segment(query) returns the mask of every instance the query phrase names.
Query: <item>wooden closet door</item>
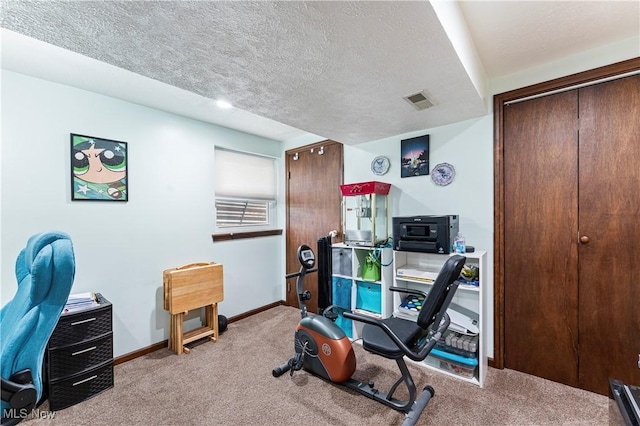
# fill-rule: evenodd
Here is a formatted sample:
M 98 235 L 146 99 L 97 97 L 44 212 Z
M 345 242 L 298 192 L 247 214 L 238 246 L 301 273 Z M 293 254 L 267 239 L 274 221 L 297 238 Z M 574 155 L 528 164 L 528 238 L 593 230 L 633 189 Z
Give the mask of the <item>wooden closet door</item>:
M 505 367 L 577 387 L 578 355 L 578 331 L 577 206 L 578 173 L 577 90 L 504 106 L 504 179 L 505 197 L 504 220 L 504 305 Z
M 315 144 L 286 151 L 286 168 L 287 180 L 286 195 L 287 199 L 286 212 L 287 219 L 286 230 L 286 273 L 299 271 L 300 265 L 297 255 L 297 249 L 302 243 L 310 246 L 317 253 L 317 239 L 327 235 L 332 230 L 337 230 L 341 235 L 342 198 L 340 186 L 343 182 L 343 145 L 334 141 L 328 140 Z M 304 280 L 304 290 L 309 290 L 313 297 L 307 301 L 307 310 L 312 313 L 318 313 L 318 277 L 315 272 L 306 276 Z M 296 287 L 296 278 L 287 279 L 286 297 L 286 305 L 298 307 L 298 299 Z
M 637 364 L 640 351 L 640 76 L 637 75 L 580 89 L 579 101 L 580 109 L 579 176 L 580 192 L 579 219 L 580 237 L 589 239 L 579 245 L 579 328 L 580 332 L 579 381 L 581 388 L 604 394 L 608 394 L 608 377 L 614 378 L 640 386 L 640 369 Z

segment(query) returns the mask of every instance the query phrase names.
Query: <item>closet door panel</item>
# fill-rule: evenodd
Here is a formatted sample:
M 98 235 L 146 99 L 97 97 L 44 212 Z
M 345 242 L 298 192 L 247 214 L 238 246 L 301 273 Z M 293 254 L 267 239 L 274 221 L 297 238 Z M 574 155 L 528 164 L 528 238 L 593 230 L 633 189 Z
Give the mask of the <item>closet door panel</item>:
M 286 272 L 294 272 L 301 269 L 297 254 L 298 247 L 302 244 L 308 245 L 316 251 L 318 238 L 327 235 L 333 229 L 341 231 L 341 205 L 342 199 L 339 186 L 343 183 L 343 145 L 334 141 L 327 140 L 319 143 L 286 151 Z M 308 274 L 304 280 L 304 290 L 311 291 L 312 298 L 306 302 L 309 313 L 318 313 L 318 274 Z M 289 277 L 286 288 L 286 302 L 288 306 L 298 307 L 297 280 Z M 318 154 L 321 147 L 323 154 Z
M 577 205 L 577 144 L 577 90 L 505 106 L 504 112 L 505 200 L 504 264 L 505 308 L 505 367 L 574 386 L 577 386 L 578 338 Z
M 640 351 L 640 76 L 637 75 L 580 89 L 579 100 L 580 112 L 579 173 L 579 220 L 580 236 L 589 239 L 579 245 L 579 334 L 580 338 L 579 369 L 579 382 L 581 388 L 604 394 L 608 394 L 608 377 L 619 379 L 627 383 L 640 384 L 640 369 L 637 364 Z

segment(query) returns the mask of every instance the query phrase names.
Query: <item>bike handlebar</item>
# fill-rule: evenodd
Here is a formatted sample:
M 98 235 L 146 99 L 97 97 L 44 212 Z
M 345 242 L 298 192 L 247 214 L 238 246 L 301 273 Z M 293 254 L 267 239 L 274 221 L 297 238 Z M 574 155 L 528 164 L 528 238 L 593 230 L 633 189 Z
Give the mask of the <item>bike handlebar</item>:
M 298 272 L 292 273 L 285 275 L 285 279 L 297 277 L 301 275 L 302 273 L 302 271 L 300 271 Z M 318 270 L 318 268 L 315 268 L 311 269 L 305 270 L 305 274 L 308 273 L 317 272 Z

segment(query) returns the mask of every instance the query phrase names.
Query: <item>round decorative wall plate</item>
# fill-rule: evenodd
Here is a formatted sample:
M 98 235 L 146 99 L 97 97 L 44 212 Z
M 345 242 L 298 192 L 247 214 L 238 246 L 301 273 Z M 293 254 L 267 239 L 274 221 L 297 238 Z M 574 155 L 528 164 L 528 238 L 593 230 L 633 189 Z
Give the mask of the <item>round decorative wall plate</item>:
M 455 176 L 455 170 L 452 164 L 446 163 L 439 163 L 432 169 L 431 174 L 431 178 L 434 183 L 441 186 L 445 186 L 451 183 Z
M 390 161 L 388 157 L 384 156 L 378 156 L 371 162 L 371 170 L 374 174 L 379 176 L 387 173 L 390 167 Z

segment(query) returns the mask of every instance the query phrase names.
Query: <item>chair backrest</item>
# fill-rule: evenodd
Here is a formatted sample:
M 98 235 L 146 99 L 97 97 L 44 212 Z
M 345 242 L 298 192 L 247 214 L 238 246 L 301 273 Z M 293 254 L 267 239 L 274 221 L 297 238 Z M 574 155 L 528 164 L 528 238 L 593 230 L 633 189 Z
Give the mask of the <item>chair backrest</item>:
M 30 368 L 38 400 L 42 394 L 42 366 L 46 346 L 69 296 L 75 275 L 75 259 L 71 239 L 67 234 L 60 232 L 44 232 L 31 237 L 17 258 L 15 269 L 18 287 L 15 297 L 0 310 L 0 371 L 3 378 L 7 379 L 16 372 Z M 2 409 L 6 409 L 6 404 L 2 400 Z
M 428 296 L 424 302 L 417 320 L 417 324 L 425 330 L 431 326 L 442 309 L 446 310 L 449 306 L 443 306 L 451 285 L 458 279 L 466 261 L 466 257 L 459 255 L 454 255 L 447 260 L 440 271 Z

